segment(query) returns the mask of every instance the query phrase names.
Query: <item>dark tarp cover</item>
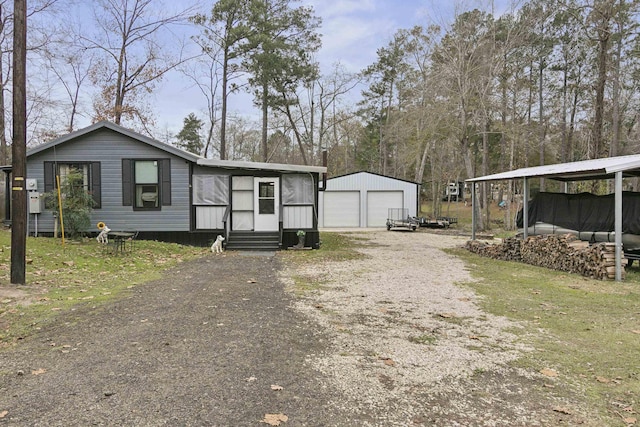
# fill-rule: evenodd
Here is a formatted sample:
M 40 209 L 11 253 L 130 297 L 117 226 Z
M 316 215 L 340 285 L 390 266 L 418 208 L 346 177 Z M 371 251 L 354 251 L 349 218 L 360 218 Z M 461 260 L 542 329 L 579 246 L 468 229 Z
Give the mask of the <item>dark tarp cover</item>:
M 578 231 L 615 231 L 615 209 L 614 204 L 615 194 L 600 196 L 589 193 L 570 194 L 541 192 L 529 203 L 528 216 L 528 225 L 532 226 L 538 222 L 548 223 L 560 227 Z M 640 234 L 640 192 L 623 192 L 623 216 L 622 233 Z M 523 220 L 522 209 L 517 214 L 517 226 L 523 229 Z

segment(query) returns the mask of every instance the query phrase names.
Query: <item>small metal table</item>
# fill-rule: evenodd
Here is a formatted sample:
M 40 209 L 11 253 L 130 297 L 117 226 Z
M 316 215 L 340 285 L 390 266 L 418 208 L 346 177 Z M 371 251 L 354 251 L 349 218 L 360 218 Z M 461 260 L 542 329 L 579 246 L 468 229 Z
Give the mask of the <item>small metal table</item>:
M 112 250 L 113 254 L 125 253 L 126 249 L 126 243 L 134 238 L 135 233 L 131 232 L 114 231 L 110 231 L 108 234 L 109 243 L 108 246 L 110 246 Z

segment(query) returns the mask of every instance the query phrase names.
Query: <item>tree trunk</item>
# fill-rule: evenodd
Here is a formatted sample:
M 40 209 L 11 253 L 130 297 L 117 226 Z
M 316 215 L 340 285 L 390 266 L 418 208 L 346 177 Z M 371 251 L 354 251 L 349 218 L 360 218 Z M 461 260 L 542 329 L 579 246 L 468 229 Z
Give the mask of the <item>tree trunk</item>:
M 592 158 L 598 158 L 604 155 L 603 130 L 604 102 L 604 96 L 607 78 L 607 62 L 609 41 L 611 36 L 609 19 L 611 14 L 607 11 L 602 11 L 603 17 L 598 29 L 599 38 L 598 41 L 598 61 L 597 66 L 598 74 L 596 84 L 596 93 L 594 122 L 593 149 Z
M 0 53 L 0 83 L 0 105 L 0 165 L 5 165 L 9 163 L 8 149 L 6 137 L 6 123 L 5 112 L 7 111 L 5 107 L 5 92 L 3 68 L 4 61 L 2 61 L 2 53 Z M 6 193 L 5 197 L 10 197 L 10 195 Z
M 545 133 L 544 119 L 543 90 L 544 68 L 544 58 L 541 57 L 540 60 L 539 72 L 538 93 L 539 115 L 538 129 L 539 131 L 539 161 L 540 166 L 545 165 Z M 540 177 L 540 191 L 545 191 L 545 179 Z
M 609 154 L 610 158 L 618 155 L 620 139 L 620 70 L 623 39 L 622 35 L 624 30 L 622 23 L 619 23 L 619 27 L 618 29 L 620 36 L 617 41 L 616 46 L 616 53 L 613 74 L 612 112 L 612 139 Z
M 229 52 L 229 48 L 225 47 L 224 51 L 222 85 L 222 102 L 221 111 L 220 134 L 220 159 L 224 161 L 227 157 L 226 148 L 226 130 L 227 108 L 228 82 Z M 212 99 L 212 109 L 214 109 L 215 99 Z
M 268 162 L 268 107 L 267 103 L 268 99 L 268 87 L 266 82 L 263 82 L 262 93 L 262 134 L 261 138 L 262 156 L 262 162 Z
M 471 178 L 475 177 L 475 173 L 473 165 L 473 154 L 471 151 L 468 135 L 464 135 L 461 140 L 460 143 L 467 176 Z M 484 229 L 484 222 L 480 211 L 477 203 L 474 207 L 475 213 L 476 211 L 477 226 L 480 230 Z M 476 184 L 472 184 L 473 187 Z M 478 199 L 476 196 L 476 202 Z M 472 187 L 472 191 L 474 191 Z
M 302 139 L 297 127 L 293 119 L 287 98 L 286 93 L 282 91 L 282 95 L 285 106 L 285 110 L 284 112 L 289 121 L 291 127 L 294 133 L 295 138 L 299 148 L 304 165 L 308 165 L 308 161 Z
M 488 117 L 485 121 L 485 131 L 483 132 L 482 143 L 483 147 L 482 156 L 482 172 L 483 176 L 489 175 L 489 139 L 490 123 Z M 482 201 L 485 211 L 485 218 L 484 229 L 491 229 L 490 217 L 491 185 L 485 181 L 483 182 Z
M 568 69 L 569 65 L 567 61 L 565 60 L 563 72 L 562 100 L 561 127 L 561 162 L 568 162 L 568 151 L 567 120 L 568 94 Z

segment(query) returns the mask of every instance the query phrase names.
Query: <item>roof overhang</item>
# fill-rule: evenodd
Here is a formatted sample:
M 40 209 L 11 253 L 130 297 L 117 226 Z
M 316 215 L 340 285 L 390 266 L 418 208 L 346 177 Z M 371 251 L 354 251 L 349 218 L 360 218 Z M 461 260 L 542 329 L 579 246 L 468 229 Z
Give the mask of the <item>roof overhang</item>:
M 212 159 L 206 159 L 202 158 L 197 160 L 198 165 L 209 167 L 215 167 L 229 169 L 262 170 L 285 172 L 318 173 L 327 173 L 327 167 L 301 165 L 257 162 L 239 161 Z
M 469 179 L 465 182 L 479 182 L 505 180 L 524 178 L 548 178 L 560 181 L 574 181 L 583 180 L 606 179 L 614 178 L 616 172 L 622 172 L 624 177 L 636 177 L 640 176 L 640 155 L 631 155 L 627 156 L 623 156 L 549 165 L 526 168 Z

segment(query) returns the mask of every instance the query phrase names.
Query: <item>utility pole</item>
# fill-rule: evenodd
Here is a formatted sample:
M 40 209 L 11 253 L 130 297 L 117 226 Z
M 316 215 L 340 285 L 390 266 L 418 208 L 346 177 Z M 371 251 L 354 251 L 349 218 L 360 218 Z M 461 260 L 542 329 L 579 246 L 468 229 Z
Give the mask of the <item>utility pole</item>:
M 26 232 L 27 210 L 26 185 L 26 69 L 26 0 L 14 0 L 13 61 L 13 124 L 12 147 L 12 220 L 11 243 L 11 284 L 25 284 Z

